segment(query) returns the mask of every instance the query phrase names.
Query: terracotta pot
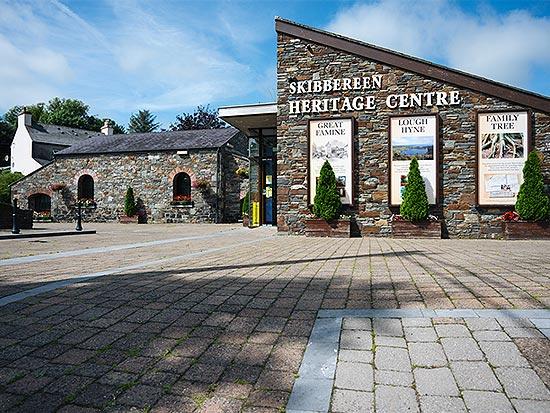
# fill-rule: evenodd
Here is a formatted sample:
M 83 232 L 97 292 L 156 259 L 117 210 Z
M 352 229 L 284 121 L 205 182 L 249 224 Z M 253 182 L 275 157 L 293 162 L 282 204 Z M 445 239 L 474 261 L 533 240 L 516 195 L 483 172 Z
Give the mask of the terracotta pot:
M 119 215 L 119 223 L 127 224 L 131 224 L 133 223 L 137 224 L 139 219 L 139 217 L 138 215 L 130 216 L 121 215 L 120 217 Z
M 550 222 L 546 221 L 539 222 L 523 221 L 503 221 L 503 228 L 504 238 L 508 240 L 535 239 L 550 239 Z
M 243 215 L 242 219 L 243 221 L 243 227 L 249 227 L 250 221 L 249 216 L 247 215 Z
M 305 219 L 305 234 L 309 237 L 329 237 L 350 238 L 350 219 L 340 219 L 329 221 L 322 219 Z
M 392 235 L 395 238 L 427 238 L 440 239 L 442 236 L 441 225 L 441 221 L 424 221 L 420 222 L 402 221 L 391 221 Z

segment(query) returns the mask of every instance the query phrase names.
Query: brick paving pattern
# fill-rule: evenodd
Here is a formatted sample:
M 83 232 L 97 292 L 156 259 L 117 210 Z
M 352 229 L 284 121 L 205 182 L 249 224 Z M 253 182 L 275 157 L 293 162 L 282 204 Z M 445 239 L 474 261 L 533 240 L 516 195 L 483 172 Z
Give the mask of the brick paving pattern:
M 361 238 L 345 240 L 276 236 L 272 229 L 261 229 L 176 243 L 0 267 L 0 297 L 62 279 L 67 280 L 93 272 L 142 263 L 142 267 L 79 282 L 0 307 L 0 411 L 85 412 L 105 411 L 204 412 L 277 412 L 285 410 L 319 309 L 392 308 L 547 308 L 550 301 L 548 243 L 459 240 L 422 241 Z M 530 342 L 543 341 L 542 328 L 525 322 L 508 326 L 491 319 L 414 320 L 349 319 L 345 319 L 337 372 L 337 385 L 332 396 L 332 408 L 355 411 L 354 406 L 371 406 L 378 411 L 421 408 L 426 411 L 494 408 L 543 411 L 548 409 L 548 390 L 539 369 L 525 354 Z M 195 235 L 207 235 L 237 227 L 208 225 L 156 226 L 123 226 L 106 224 L 98 228 L 99 235 L 2 242 L 2 259 Z M 147 265 L 148 261 L 166 259 L 165 264 Z M 512 377 L 522 377 L 522 383 L 516 383 Z

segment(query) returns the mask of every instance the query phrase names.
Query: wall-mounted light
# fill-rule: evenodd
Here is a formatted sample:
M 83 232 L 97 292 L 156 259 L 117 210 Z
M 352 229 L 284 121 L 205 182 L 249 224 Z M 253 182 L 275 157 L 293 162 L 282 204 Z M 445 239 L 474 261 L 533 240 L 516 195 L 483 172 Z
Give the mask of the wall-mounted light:
M 188 155 L 188 151 L 186 150 L 179 150 L 178 152 L 177 150 L 177 155 L 179 155 L 181 157 L 186 156 Z

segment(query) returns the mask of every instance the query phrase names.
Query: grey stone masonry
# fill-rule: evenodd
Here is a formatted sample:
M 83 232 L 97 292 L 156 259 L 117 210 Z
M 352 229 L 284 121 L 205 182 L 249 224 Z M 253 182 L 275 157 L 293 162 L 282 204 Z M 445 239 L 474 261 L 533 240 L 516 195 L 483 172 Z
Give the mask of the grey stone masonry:
M 245 196 L 248 185 L 248 179 L 237 176 L 236 171 L 239 167 L 248 168 L 248 159 L 239 152 L 225 147 L 218 149 L 189 150 L 187 155 L 179 155 L 175 152 L 156 152 L 59 156 L 53 162 L 27 176 L 12 187 L 12 196 L 21 199 L 21 204 L 26 206 L 28 198 L 33 194 L 42 193 L 51 197 L 51 214 L 55 221 L 73 221 L 75 213 L 75 202 L 78 197 L 78 180 L 83 175 L 90 175 L 94 181 L 94 196 L 95 208 L 84 208 L 83 212 L 85 221 L 108 221 L 117 220 L 124 210 L 124 199 L 127 188 L 132 187 L 136 198 L 142 200 L 148 222 L 237 222 L 241 216 L 240 200 Z M 173 196 L 174 177 L 181 172 L 187 173 L 191 180 L 191 203 L 187 205 L 175 202 Z M 242 147 L 241 142 L 235 142 L 246 138 L 239 133 L 228 142 L 237 147 Z M 204 189 L 195 188 L 195 183 L 200 180 L 209 182 L 209 187 Z
M 277 210 L 279 231 L 291 233 L 304 233 L 304 220 L 310 213 L 308 201 L 308 123 L 310 119 L 322 117 L 317 113 L 290 114 L 289 102 L 299 99 L 328 99 L 336 97 L 349 98 L 372 96 L 377 103 L 376 110 L 335 111 L 322 115 L 328 117 L 355 117 L 356 131 L 353 143 L 355 154 L 353 168 L 354 205 L 348 211 L 357 222 L 362 234 L 380 236 L 391 235 L 390 216 L 398 210 L 388 208 L 388 167 L 388 137 L 389 117 L 395 115 L 436 114 L 440 121 L 439 161 L 438 172 L 442 190 L 437 205 L 431 211 L 442 219 L 444 227 L 450 237 L 477 238 L 493 238 L 502 236 L 502 226 L 498 218 L 509 208 L 480 208 L 476 206 L 476 114 L 480 111 L 515 110 L 529 110 L 534 147 L 547 155 L 550 141 L 550 115 L 472 90 L 427 77 L 327 46 L 279 32 L 278 37 L 277 93 L 278 97 L 277 138 Z M 351 79 L 355 77 L 369 77 L 374 75 L 382 75 L 382 88 L 367 90 L 347 90 L 343 92 L 310 92 L 290 95 L 291 81 L 341 79 Z M 407 93 L 449 92 L 459 90 L 461 101 L 460 105 L 389 109 L 384 103 L 389 95 Z M 550 157 L 545 155 L 543 169 L 546 184 L 550 185 Z

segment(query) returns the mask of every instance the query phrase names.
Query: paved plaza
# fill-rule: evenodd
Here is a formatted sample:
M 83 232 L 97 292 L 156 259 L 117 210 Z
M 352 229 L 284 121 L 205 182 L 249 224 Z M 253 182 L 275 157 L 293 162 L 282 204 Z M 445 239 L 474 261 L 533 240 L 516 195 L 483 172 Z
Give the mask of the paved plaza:
M 550 356 L 548 307 L 550 303 L 550 242 L 541 241 L 441 240 L 400 240 L 373 238 L 321 239 L 277 235 L 273 228 L 246 229 L 235 225 L 145 225 L 93 224 L 98 234 L 0 241 L 0 411 L 29 412 L 93 412 L 97 411 L 210 412 L 353 411 L 473 411 L 549 411 Z M 40 224 L 54 230 L 73 227 L 60 224 Z

